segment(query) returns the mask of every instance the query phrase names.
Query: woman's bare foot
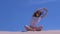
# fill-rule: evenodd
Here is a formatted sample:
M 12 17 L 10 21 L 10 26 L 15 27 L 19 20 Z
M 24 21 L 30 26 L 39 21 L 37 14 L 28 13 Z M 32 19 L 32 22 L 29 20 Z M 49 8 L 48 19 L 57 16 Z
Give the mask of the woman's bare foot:
M 36 31 L 41 31 L 43 27 L 41 26 L 37 28 Z

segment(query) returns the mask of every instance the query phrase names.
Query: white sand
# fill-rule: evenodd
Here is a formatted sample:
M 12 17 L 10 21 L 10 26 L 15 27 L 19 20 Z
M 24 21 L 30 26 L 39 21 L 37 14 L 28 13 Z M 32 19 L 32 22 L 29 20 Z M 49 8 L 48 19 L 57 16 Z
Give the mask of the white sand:
M 22 32 L 12 32 L 4 31 L 0 31 L 0 34 L 60 34 L 60 30 L 49 30 L 47 31 L 37 31 L 39 32 L 36 31 L 32 32 L 34 31 Z

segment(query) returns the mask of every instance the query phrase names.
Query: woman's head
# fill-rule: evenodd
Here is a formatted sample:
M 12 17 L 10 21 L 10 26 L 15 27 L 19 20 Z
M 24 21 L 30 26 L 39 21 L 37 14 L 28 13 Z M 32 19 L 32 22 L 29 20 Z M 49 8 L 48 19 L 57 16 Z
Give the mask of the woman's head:
M 37 10 L 33 15 L 33 17 L 40 17 L 42 13 L 42 11 L 41 10 Z

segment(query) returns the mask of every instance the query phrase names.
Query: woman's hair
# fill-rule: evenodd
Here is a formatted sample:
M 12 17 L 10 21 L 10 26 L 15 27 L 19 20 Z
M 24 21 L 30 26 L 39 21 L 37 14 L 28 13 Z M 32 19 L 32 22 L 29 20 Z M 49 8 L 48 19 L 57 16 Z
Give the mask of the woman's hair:
M 43 13 L 39 10 L 37 10 L 33 15 L 33 17 L 40 17 L 42 14 Z M 39 16 L 36 15 L 37 13 L 38 15 Z

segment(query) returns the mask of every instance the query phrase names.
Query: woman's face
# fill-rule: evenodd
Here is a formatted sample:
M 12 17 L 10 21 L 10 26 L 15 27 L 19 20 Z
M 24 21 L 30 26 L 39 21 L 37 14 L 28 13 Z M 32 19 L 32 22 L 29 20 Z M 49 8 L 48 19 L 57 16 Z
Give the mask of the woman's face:
M 36 16 L 39 16 L 38 12 L 37 14 L 36 12 Z
M 41 15 L 41 11 L 37 11 L 32 15 L 35 17 L 40 17 Z

